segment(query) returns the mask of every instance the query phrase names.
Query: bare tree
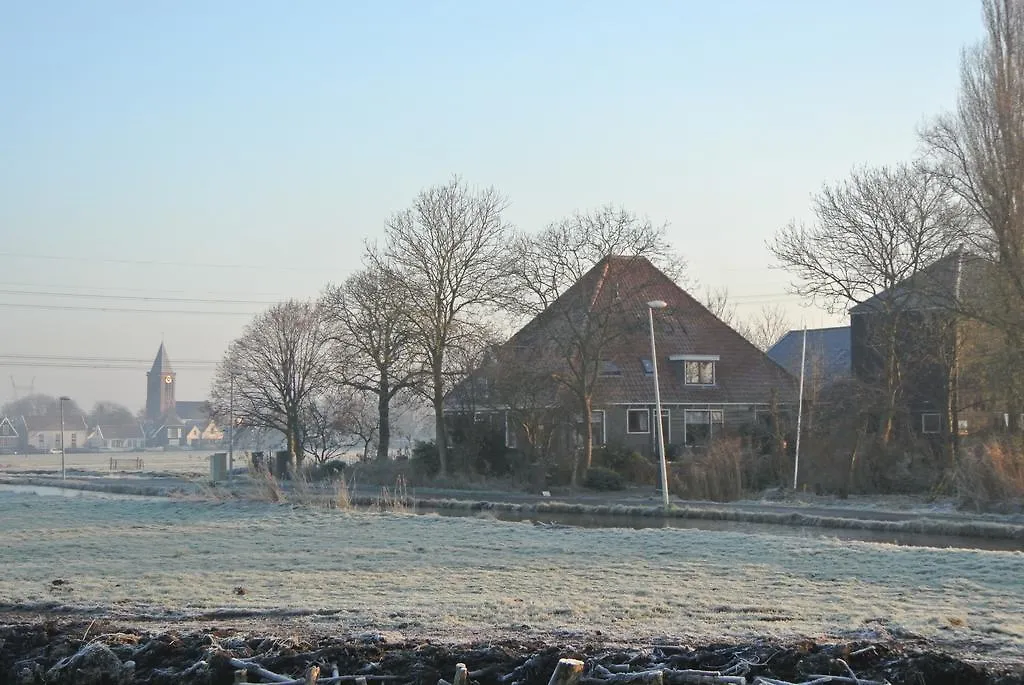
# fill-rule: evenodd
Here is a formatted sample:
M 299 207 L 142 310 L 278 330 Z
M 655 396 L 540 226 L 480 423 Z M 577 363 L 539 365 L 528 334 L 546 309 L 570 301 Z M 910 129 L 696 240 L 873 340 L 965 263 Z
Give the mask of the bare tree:
M 730 301 L 729 293 L 727 287 L 721 287 L 713 289 L 709 288 L 705 290 L 703 301 L 704 306 L 717 318 L 731 327 L 736 327 L 739 318 L 736 305 Z
M 777 305 L 763 305 L 755 315 L 737 326 L 737 330 L 749 341 L 761 350 L 766 352 L 790 330 L 790 324 L 784 309 Z
M 537 235 L 519 239 L 512 261 L 517 295 L 514 310 L 524 315 L 553 317 L 554 323 L 538 328 L 546 338 L 519 342 L 540 355 L 546 355 L 558 369 L 551 375 L 569 395 L 582 422 L 582 451 L 572 471 L 574 484 L 581 469 L 590 469 L 593 451 L 593 428 L 590 418 L 605 354 L 628 329 L 636 324 L 614 291 L 617 286 L 597 287 L 591 292 L 578 292 L 574 298 L 565 299 L 570 288 L 601 263 L 603 272 L 596 277 L 598 283 L 610 283 L 621 277 L 619 271 L 646 260 L 662 267 L 665 273 L 678 278 L 684 270 L 684 262 L 675 256 L 665 236 L 665 226 L 656 226 L 648 219 L 622 209 L 605 206 L 593 212 L 575 215 L 561 222 L 549 226 Z M 517 336 L 531 336 L 530 330 L 525 328 Z
M 376 397 L 377 414 L 375 436 L 378 459 L 386 459 L 389 453 L 391 432 L 390 409 L 395 396 L 421 382 L 422 374 L 415 364 L 416 331 L 408 314 L 398 276 L 378 255 L 368 260 L 371 265 L 348 278 L 342 286 L 328 286 L 322 299 L 323 306 L 336 328 L 336 353 L 341 371 L 341 383 L 359 391 L 371 393 Z
M 876 344 L 882 363 L 882 376 L 886 400 L 879 431 L 884 443 L 890 439 L 901 390 L 898 346 L 900 326 L 909 301 L 896 295 L 895 287 L 938 259 L 956 249 L 962 242 L 968 218 L 960 206 L 953 202 L 947 187 L 932 175 L 902 164 L 897 167 L 866 168 L 854 171 L 847 180 L 834 186 L 825 186 L 812 202 L 817 221 L 810 226 L 792 223 L 777 233 L 769 248 L 781 264 L 797 278 L 792 291 L 820 302 L 831 312 L 843 311 L 870 299 L 879 322 Z
M 231 403 L 234 414 L 242 425 L 280 430 L 286 437 L 289 452 L 300 464 L 303 456 L 304 412 L 315 398 L 325 395 L 334 385 L 334 371 L 330 354 L 331 334 L 320 307 L 312 302 L 291 300 L 273 306 L 257 316 L 245 328 L 242 335 L 231 343 L 216 372 L 211 391 L 211 404 L 217 415 L 226 416 Z
M 956 112 L 941 117 L 923 133 L 929 168 L 970 208 L 979 230 L 974 236 L 974 245 L 994 263 L 992 274 L 981 297 L 960 303 L 963 312 L 995 327 L 1004 334 L 1005 356 L 1011 370 L 1024 368 L 1024 5 L 1018 0 L 982 0 L 986 37 L 977 45 L 964 51 L 962 58 L 960 98 Z M 1018 416 L 1024 406 L 1024 388 L 1018 375 L 1012 374 L 1002 383 L 1008 387 L 1010 415 Z
M 666 236 L 667 224 L 656 225 L 649 219 L 620 207 L 605 205 L 593 211 L 575 214 L 559 222 L 548 225 L 537 235 L 520 236 L 516 241 L 510 266 L 516 287 L 513 291 L 514 299 L 507 304 L 512 312 L 531 317 L 541 312 L 599 262 L 607 256 L 644 257 L 679 283 L 685 275 L 685 261 L 674 252 Z
M 87 417 L 90 426 L 103 425 L 119 425 L 134 424 L 136 420 L 131 411 L 126 407 L 116 402 L 102 400 L 96 402 Z
M 57 397 L 37 393 L 25 396 L 4 404 L 2 410 L 2 415 L 13 418 L 21 416 L 29 417 L 38 416 L 56 417 L 60 415 L 60 403 Z M 64 403 L 65 416 L 83 416 L 87 414 L 72 400 Z
M 507 205 L 506 199 L 493 188 L 474 190 L 457 177 L 443 185 L 433 186 L 421 192 L 410 208 L 393 216 L 387 226 L 386 244 L 383 256 L 398 275 L 396 285 L 415 332 L 415 337 L 423 355 L 424 380 L 435 414 L 435 430 L 441 476 L 448 471 L 448 445 L 444 414 L 444 397 L 451 385 L 447 364 L 450 350 L 471 334 L 487 310 L 506 299 L 509 229 L 500 216 Z

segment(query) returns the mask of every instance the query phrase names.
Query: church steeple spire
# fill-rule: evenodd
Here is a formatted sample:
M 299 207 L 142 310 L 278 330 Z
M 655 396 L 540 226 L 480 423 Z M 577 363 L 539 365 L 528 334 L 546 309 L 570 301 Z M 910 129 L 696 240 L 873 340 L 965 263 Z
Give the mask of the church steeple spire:
M 175 411 L 175 383 L 176 375 L 162 341 L 150 371 L 147 374 L 147 392 L 146 415 L 149 420 L 156 421 L 167 413 Z

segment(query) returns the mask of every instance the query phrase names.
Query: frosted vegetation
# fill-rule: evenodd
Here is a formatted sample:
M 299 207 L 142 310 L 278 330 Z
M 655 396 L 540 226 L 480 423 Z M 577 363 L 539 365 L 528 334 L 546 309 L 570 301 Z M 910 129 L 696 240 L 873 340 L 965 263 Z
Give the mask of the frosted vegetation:
M 538 526 L 485 519 L 330 511 L 245 502 L 123 501 L 0 493 L 5 542 L 0 548 L 0 602 L 3 606 L 52 611 L 56 608 L 171 624 L 194 619 L 240 618 L 301 620 L 307 627 L 332 632 L 379 630 L 454 640 L 485 636 L 595 636 L 613 640 L 693 639 L 918 634 L 942 645 L 999 659 L 1024 656 L 1024 553 L 914 548 L 833 540 L 673 529 L 625 530 Z

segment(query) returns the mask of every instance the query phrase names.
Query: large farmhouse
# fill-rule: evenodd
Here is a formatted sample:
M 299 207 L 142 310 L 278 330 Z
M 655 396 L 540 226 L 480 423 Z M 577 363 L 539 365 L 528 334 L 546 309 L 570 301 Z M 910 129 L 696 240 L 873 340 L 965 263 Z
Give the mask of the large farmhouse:
M 520 448 L 541 438 L 531 417 L 547 413 L 539 422 L 551 426 L 561 414 L 571 442 L 586 430 L 584 393 L 590 395 L 589 419 L 594 445 L 613 443 L 650 455 L 655 454 L 655 361 L 658 369 L 665 441 L 671 453 L 706 444 L 718 435 L 769 423 L 782 405 L 796 403 L 794 377 L 712 313 L 645 258 L 611 256 L 603 259 L 548 307 L 495 351 L 488 363 L 450 393 L 445 404 L 450 417 L 471 415 L 493 422 L 496 416 L 506 424 L 506 445 Z M 651 356 L 650 316 L 652 315 L 657 358 Z M 649 302 L 665 305 L 652 311 Z

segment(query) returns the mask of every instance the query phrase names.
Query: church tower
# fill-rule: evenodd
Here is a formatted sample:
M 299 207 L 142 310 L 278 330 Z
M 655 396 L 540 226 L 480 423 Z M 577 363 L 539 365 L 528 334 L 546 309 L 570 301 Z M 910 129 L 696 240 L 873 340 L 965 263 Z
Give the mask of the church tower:
M 175 383 L 176 375 L 172 368 L 163 343 L 161 344 L 151 369 L 147 374 L 147 387 L 146 418 L 151 421 L 156 421 L 166 414 L 175 410 Z

